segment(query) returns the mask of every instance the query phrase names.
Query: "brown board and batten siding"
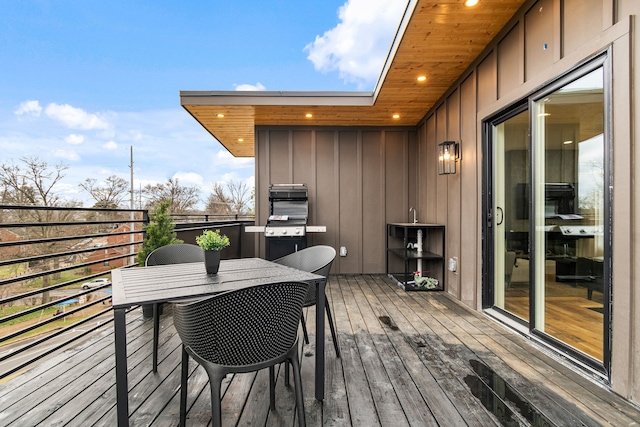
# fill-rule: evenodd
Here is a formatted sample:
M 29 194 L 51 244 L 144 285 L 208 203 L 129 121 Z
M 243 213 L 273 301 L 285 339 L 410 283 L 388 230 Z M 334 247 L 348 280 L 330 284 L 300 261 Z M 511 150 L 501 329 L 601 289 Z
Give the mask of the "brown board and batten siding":
M 416 191 L 419 172 L 417 162 L 417 137 L 415 128 L 342 128 L 332 129 L 328 127 L 284 129 L 280 127 L 256 127 L 256 194 L 263 195 L 257 197 L 256 222 L 264 225 L 269 213 L 267 194 L 269 184 L 288 183 L 303 183 L 309 186 L 309 225 L 326 225 L 327 233 L 309 233 L 308 245 L 327 244 L 338 248 L 347 247 L 347 257 L 336 257 L 331 273 L 349 274 L 354 273 L 385 273 L 386 223 L 391 222 L 403 222 L 409 219 L 410 203 L 417 203 Z M 257 239 L 256 253 L 264 256 L 264 236 Z
M 633 108 L 640 96 L 640 88 L 630 82 L 640 80 L 640 68 L 636 59 L 640 57 L 640 32 L 636 31 L 640 5 L 637 0 L 541 0 L 527 2 L 486 49 L 426 115 L 418 126 L 418 150 L 430 163 L 429 154 L 435 152 L 438 142 L 460 139 L 462 153 L 456 178 L 427 174 L 419 181 L 417 193 L 423 196 L 419 209 L 428 213 L 426 221 L 446 219 L 447 231 L 446 258 L 458 257 L 458 275 L 446 271 L 447 291 L 469 305 L 481 310 L 482 247 L 481 236 L 483 215 L 482 210 L 482 121 L 514 103 L 524 99 L 549 82 L 561 76 L 597 53 L 609 48 L 612 77 L 613 196 L 613 298 L 611 384 L 614 390 L 634 402 L 640 402 L 640 331 L 635 325 L 640 324 L 640 293 L 635 290 L 640 271 L 640 243 L 636 234 L 628 232 L 637 229 L 640 219 L 640 191 L 635 183 L 640 181 L 640 150 L 633 150 L 633 141 L 640 141 L 640 109 Z

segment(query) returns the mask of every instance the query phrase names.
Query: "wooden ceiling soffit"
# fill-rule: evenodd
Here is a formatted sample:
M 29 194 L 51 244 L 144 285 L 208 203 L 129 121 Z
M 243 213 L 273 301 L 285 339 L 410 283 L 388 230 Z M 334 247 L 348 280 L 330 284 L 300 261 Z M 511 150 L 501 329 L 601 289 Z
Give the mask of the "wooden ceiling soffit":
M 237 157 L 252 157 L 255 155 L 254 150 L 254 124 L 255 110 L 253 106 L 235 106 L 183 105 L 184 108 L 217 140 L 233 155 Z
M 415 126 L 477 58 L 527 0 L 481 0 L 477 6 L 470 8 L 465 7 L 462 0 L 435 1 L 410 0 L 378 82 L 373 92 L 366 92 L 196 91 L 180 91 L 181 105 L 207 130 L 236 157 L 254 157 L 254 144 L 255 126 L 283 125 L 290 126 Z M 427 77 L 422 84 L 416 80 L 421 74 Z
M 357 116 L 362 113 L 362 108 L 372 106 L 373 98 L 371 92 L 301 92 L 263 91 L 257 92 L 225 91 L 181 91 L 181 105 L 226 148 L 236 157 L 254 157 L 254 144 L 255 126 L 264 125 L 328 125 L 342 125 L 351 126 L 358 125 Z M 345 115 L 341 123 L 336 123 L 335 119 L 340 110 Z M 381 118 L 379 126 L 384 122 Z

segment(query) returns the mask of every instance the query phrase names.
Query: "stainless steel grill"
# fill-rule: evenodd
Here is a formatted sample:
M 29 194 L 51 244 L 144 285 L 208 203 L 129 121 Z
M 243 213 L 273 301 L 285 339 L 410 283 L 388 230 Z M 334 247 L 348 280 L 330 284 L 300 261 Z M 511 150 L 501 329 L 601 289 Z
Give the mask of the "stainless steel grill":
M 307 247 L 307 232 L 326 232 L 326 226 L 308 226 L 309 205 L 308 200 L 308 189 L 306 184 L 270 184 L 269 189 L 269 201 L 270 207 L 268 221 L 264 226 L 245 227 L 247 232 L 263 232 L 265 237 L 265 255 L 268 260 L 273 260 Z
M 272 260 L 307 247 L 306 227 L 308 218 L 308 190 L 306 184 L 272 184 L 269 188 L 270 216 L 265 226 L 266 248 L 266 259 Z
M 269 190 L 270 215 L 265 228 L 265 236 L 270 238 L 272 237 L 295 236 L 305 236 L 308 217 L 308 192 L 306 184 L 293 184 L 281 185 L 271 184 Z

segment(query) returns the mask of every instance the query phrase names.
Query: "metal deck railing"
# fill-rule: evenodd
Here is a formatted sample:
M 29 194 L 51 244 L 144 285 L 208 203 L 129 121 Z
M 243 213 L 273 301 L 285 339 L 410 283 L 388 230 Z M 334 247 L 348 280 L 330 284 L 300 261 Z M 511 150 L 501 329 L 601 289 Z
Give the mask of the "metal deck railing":
M 0 379 L 19 371 L 38 360 L 89 334 L 112 320 L 111 307 L 110 271 L 115 268 L 128 268 L 136 265 L 135 257 L 144 237 L 143 225 L 149 222 L 148 210 L 0 205 Z M 228 257 L 242 257 L 243 224 L 253 224 L 253 218 L 233 215 L 197 214 L 175 214 L 177 237 L 188 243 L 194 243 L 195 236 L 207 228 L 224 229 L 232 241 L 233 253 Z M 108 278 L 109 282 L 95 286 L 87 284 L 95 278 Z

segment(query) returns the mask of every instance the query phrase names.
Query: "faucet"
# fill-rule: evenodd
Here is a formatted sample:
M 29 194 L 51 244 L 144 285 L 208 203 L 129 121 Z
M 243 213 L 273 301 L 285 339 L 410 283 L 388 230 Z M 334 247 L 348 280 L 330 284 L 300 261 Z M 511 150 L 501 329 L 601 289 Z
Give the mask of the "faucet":
M 410 207 L 409 212 L 413 211 L 413 224 L 416 224 L 417 222 L 416 209 L 412 207 Z

